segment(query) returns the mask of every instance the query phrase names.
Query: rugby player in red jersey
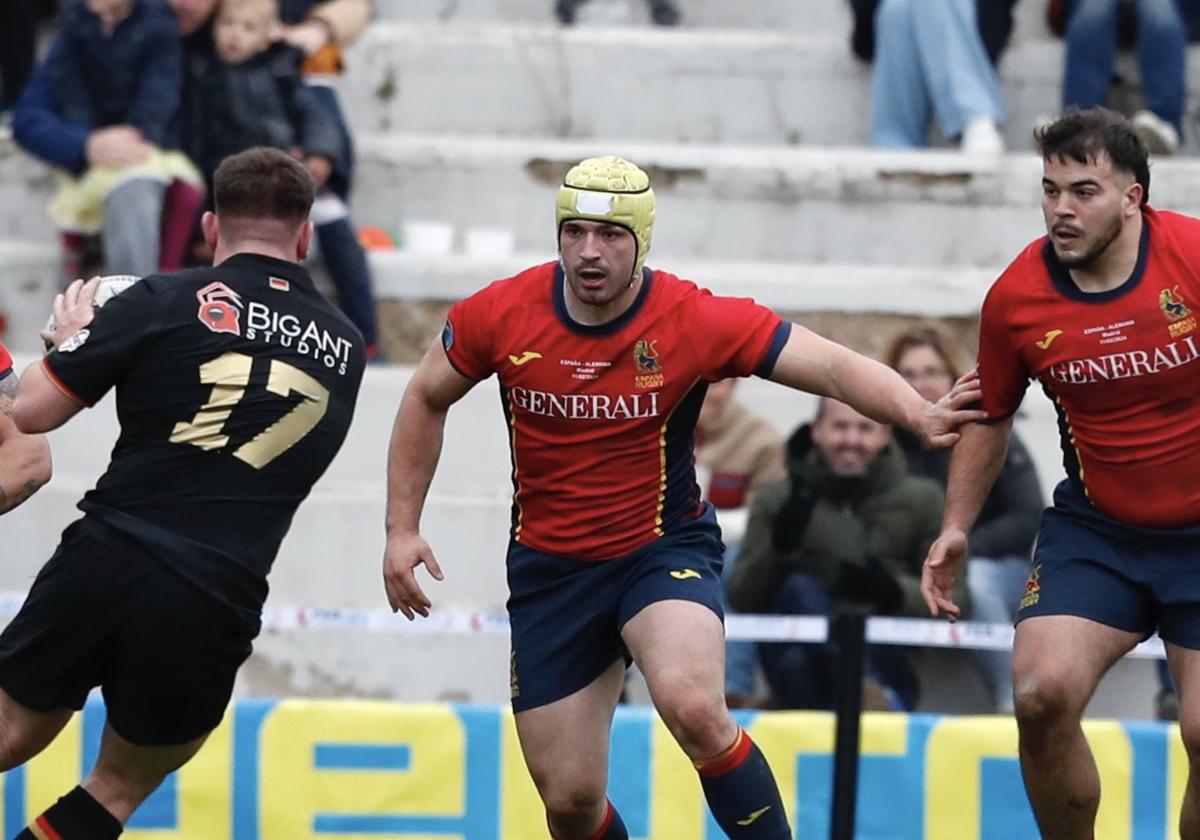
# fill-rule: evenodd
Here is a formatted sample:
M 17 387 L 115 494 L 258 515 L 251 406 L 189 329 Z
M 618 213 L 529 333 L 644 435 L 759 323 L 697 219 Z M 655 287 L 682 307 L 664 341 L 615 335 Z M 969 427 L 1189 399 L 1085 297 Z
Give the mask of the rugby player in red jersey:
M 1200 303 L 1200 220 L 1150 208 L 1147 148 L 1124 118 L 1101 108 L 1068 114 L 1036 134 L 1043 157 L 1042 206 L 1048 235 L 1030 244 L 995 282 L 983 305 L 978 363 L 988 421 L 964 427 L 951 461 L 943 531 L 928 555 L 921 586 L 932 613 L 958 617 L 949 589 L 966 559 L 966 536 L 1004 459 L 1013 418 L 1030 380 L 1036 378 L 1057 406 L 1067 475 L 1043 516 L 1029 580 L 1019 606 L 1013 662 L 1015 712 L 1020 734 L 1020 759 L 1028 795 L 1044 840 L 1088 840 L 1093 834 L 1100 793 L 1097 769 L 1081 729 L 1081 716 L 1101 677 L 1119 658 L 1156 630 L 1164 641 L 1181 701 L 1181 730 L 1192 769 L 1200 755 L 1200 649 L 1200 392 L 1196 385 L 1200 345 L 1195 309 Z M 1200 790 L 1193 770 L 1184 797 L 1180 828 L 1182 840 L 1200 839 Z
M 431 607 L 413 573 L 423 563 L 436 580 L 443 575 L 419 529 L 420 512 L 441 451 L 445 412 L 477 382 L 497 373 L 510 434 L 514 487 L 513 524 L 507 559 L 512 637 L 512 702 L 521 746 L 555 840 L 612 840 L 629 836 L 605 795 L 609 732 L 628 658 L 635 661 L 646 678 L 654 705 L 700 775 L 704 793 L 717 821 L 731 838 L 792 838 L 775 781 L 763 756 L 726 710 L 720 573 L 723 548 L 711 507 L 702 503 L 693 468 L 693 432 L 708 382 L 752 373 L 846 402 L 880 421 L 907 425 L 931 443 L 949 445 L 959 424 L 984 413 L 960 409 L 980 396 L 975 381 L 963 381 L 941 404 L 928 403 L 890 369 L 787 322 L 750 300 L 717 297 L 665 272 L 644 268 L 654 216 L 654 196 L 645 172 L 618 157 L 588 159 L 569 171 L 556 199 L 560 259 L 497 282 L 452 307 L 443 333 L 415 371 L 400 407 L 389 453 L 388 538 L 383 571 L 389 603 L 411 619 Z
M 26 435 L 21 433 L 12 420 L 12 410 L 17 390 L 18 377 L 14 372 L 12 359 L 4 345 L 0 343 L 0 515 L 20 505 L 49 480 L 51 475 L 51 459 L 49 447 L 44 435 Z

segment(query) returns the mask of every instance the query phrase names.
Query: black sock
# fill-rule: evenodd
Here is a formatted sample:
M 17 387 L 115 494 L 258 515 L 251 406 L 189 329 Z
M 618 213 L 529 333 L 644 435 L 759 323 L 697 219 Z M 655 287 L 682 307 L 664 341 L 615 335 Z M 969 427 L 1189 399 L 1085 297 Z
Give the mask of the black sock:
M 123 829 L 123 825 L 82 787 L 76 787 L 34 820 L 13 840 L 117 840 Z

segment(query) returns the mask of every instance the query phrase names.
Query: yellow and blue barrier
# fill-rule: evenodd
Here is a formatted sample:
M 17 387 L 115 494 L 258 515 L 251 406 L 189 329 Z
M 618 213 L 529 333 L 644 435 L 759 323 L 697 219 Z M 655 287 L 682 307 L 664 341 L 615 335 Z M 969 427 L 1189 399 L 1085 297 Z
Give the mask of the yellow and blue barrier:
M 171 778 L 134 814 L 125 837 L 143 840 L 546 840 L 542 811 L 520 755 L 511 715 L 506 708 L 463 705 L 403 705 L 365 701 L 238 701 L 195 759 Z M 1009 718 L 868 714 L 863 718 L 857 835 L 862 840 L 1007 840 L 1037 836 L 1016 763 L 1016 729 Z M 610 794 L 635 838 L 659 840 L 718 840 L 724 836 L 708 816 L 694 771 L 650 709 L 622 706 L 613 725 Z M 1104 794 L 1098 833 L 1105 840 L 1163 840 L 1177 837 L 1175 823 L 1187 768 L 1174 725 L 1095 721 L 1084 725 L 1100 766 Z M 798 838 L 828 837 L 834 718 L 821 712 L 739 713 L 739 718 L 774 766 Z M 41 756 L 4 776 L 1 787 L 4 836 L 9 837 L 81 778 L 96 756 L 104 720 L 103 706 L 91 701 Z

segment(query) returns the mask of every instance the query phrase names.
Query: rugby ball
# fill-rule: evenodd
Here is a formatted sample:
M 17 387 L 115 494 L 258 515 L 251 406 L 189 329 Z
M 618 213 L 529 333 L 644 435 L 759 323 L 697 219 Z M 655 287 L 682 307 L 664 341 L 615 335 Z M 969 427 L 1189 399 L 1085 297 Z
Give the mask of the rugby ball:
M 98 310 L 114 297 L 140 280 L 140 277 L 132 275 L 110 275 L 101 277 L 99 286 L 93 301 L 93 309 Z M 44 333 L 53 333 L 57 326 L 52 313 L 48 319 L 44 328 Z M 56 348 L 43 337 L 43 343 L 47 353 Z

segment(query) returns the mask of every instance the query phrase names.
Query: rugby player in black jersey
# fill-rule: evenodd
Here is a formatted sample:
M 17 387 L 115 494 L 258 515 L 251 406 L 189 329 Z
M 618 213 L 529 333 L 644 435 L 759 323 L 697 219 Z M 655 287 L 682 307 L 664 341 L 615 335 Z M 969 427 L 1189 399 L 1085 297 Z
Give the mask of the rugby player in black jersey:
M 349 427 L 364 366 L 363 339 L 349 321 L 319 293 L 303 266 L 313 230 L 308 218 L 315 186 L 304 166 L 278 150 L 253 149 L 227 159 L 214 175 L 215 212 L 204 215 L 203 234 L 215 253 L 214 267 L 146 277 L 95 311 L 91 304 L 99 281 L 76 281 L 55 304 L 54 350 L 23 374 L 12 416 L 24 433 L 53 430 L 114 388 L 121 430 L 108 469 L 78 505 L 85 515 L 66 529 L 56 552 L 39 574 L 20 612 L 0 636 L 0 770 L 15 767 L 44 748 L 99 685 L 108 717 L 96 766 L 82 783 L 29 825 L 19 838 L 115 839 L 133 810 L 172 772 L 191 758 L 223 717 L 237 672 L 259 630 L 267 575 L 298 506 L 338 451 Z

